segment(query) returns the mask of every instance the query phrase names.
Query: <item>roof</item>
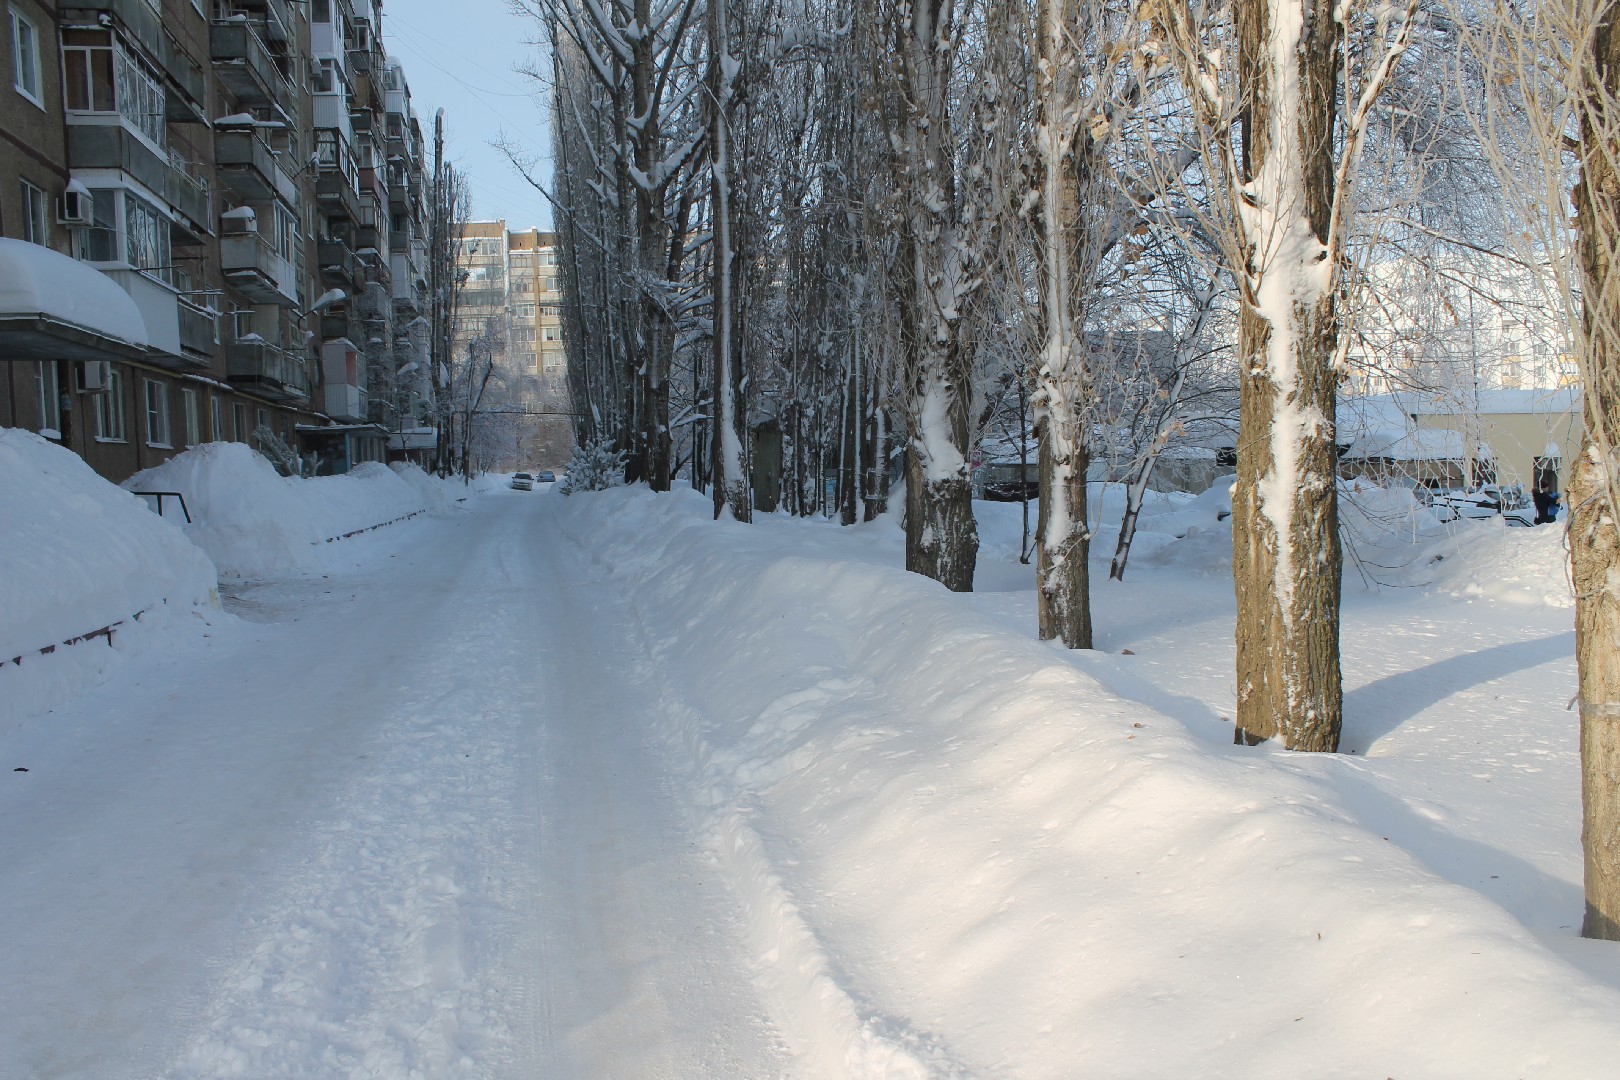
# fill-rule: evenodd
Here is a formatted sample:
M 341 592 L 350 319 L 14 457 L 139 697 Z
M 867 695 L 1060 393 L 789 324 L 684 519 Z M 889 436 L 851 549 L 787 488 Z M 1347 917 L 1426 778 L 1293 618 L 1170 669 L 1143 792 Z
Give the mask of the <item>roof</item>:
M 1367 431 L 1352 441 L 1349 448 L 1340 456 L 1346 460 L 1383 459 L 1397 461 L 1415 461 L 1462 460 L 1466 458 L 1464 438 L 1461 432 L 1448 429 L 1430 429 L 1378 428 Z
M 1470 415 L 1555 415 L 1579 411 L 1582 391 L 1578 386 L 1548 389 L 1507 389 L 1467 390 L 1454 393 L 1414 391 L 1343 399 L 1339 402 L 1339 423 L 1344 426 L 1346 415 L 1369 418 L 1369 422 L 1389 422 L 1398 417 Z

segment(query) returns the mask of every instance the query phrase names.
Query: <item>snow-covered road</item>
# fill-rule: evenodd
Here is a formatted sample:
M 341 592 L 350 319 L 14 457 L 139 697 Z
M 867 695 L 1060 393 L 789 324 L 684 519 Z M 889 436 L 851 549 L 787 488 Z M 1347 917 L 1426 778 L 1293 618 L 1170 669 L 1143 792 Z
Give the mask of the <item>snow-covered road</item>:
M 221 619 L 187 647 L 150 659 L 22 730 L 6 746 L 0 801 L 0 1019 L 0 1078 L 225 1077 L 766 1077 L 786 1074 L 788 1058 L 759 1001 L 736 910 L 670 781 L 646 711 L 662 699 L 650 670 L 625 670 L 637 630 L 622 598 L 550 524 L 547 495 L 510 492 L 470 501 L 457 512 L 370 539 L 371 568 L 329 578 L 248 588 L 226 604 L 241 620 Z

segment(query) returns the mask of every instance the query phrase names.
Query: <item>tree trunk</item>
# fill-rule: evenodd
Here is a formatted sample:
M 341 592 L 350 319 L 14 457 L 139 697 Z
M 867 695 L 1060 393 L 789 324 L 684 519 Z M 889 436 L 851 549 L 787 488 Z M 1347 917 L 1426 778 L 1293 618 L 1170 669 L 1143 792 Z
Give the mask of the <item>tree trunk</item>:
M 970 357 L 961 335 L 961 312 L 976 285 L 971 271 L 976 259 L 969 228 L 961 219 L 956 182 L 950 77 L 954 57 L 953 4 L 948 0 L 896 0 L 891 14 L 899 77 L 900 114 L 890 118 L 896 182 L 901 187 L 904 270 L 899 276 L 903 306 L 908 454 L 907 568 L 940 581 L 953 591 L 971 591 L 978 545 L 967 459 Z
M 1039 440 L 1040 507 L 1036 535 L 1036 565 L 1039 636 L 1044 640 L 1056 638 L 1072 649 L 1092 648 L 1089 578 L 1090 534 L 1087 517 L 1088 421 L 1092 411 L 1092 389 L 1082 331 L 1095 261 L 1084 202 L 1090 198 L 1100 165 L 1101 149 L 1079 131 L 1081 65 L 1075 47 L 1082 34 L 1077 0 L 1039 0 L 1038 116 L 1031 155 L 1038 182 L 1039 212 L 1036 218 L 1043 346 L 1035 367 L 1035 424 Z
M 732 228 L 730 127 L 733 79 L 726 0 L 708 0 L 710 122 L 711 196 L 713 227 L 712 258 L 713 371 L 712 432 L 713 507 L 716 519 L 728 512 L 735 521 L 751 521 L 752 504 L 747 463 L 747 429 L 743 409 L 740 351 L 736 330 L 737 305 L 735 296 L 734 245 Z
M 1338 322 L 1328 244 L 1334 193 L 1333 135 L 1342 25 L 1335 20 L 1333 0 L 1237 0 L 1240 75 L 1244 92 L 1244 169 L 1249 195 L 1236 206 L 1249 254 L 1240 327 L 1241 417 L 1233 517 L 1238 699 L 1235 741 L 1253 743 L 1280 736 L 1288 749 L 1332 752 L 1338 748 L 1342 711 L 1339 638 L 1341 555 L 1338 541 L 1335 431 Z
M 1620 534 L 1617 530 L 1616 478 L 1620 476 L 1620 458 L 1613 438 L 1620 432 L 1620 395 L 1615 394 L 1620 362 L 1620 280 L 1616 280 L 1616 243 L 1620 241 L 1620 181 L 1614 158 L 1620 136 L 1620 36 L 1615 25 L 1616 5 L 1607 2 L 1593 37 L 1583 93 L 1581 173 L 1575 196 L 1583 310 L 1585 391 L 1583 445 L 1570 473 L 1569 536 L 1576 607 L 1575 624 L 1580 700 L 1585 908 L 1582 936 L 1620 941 L 1620 585 Z

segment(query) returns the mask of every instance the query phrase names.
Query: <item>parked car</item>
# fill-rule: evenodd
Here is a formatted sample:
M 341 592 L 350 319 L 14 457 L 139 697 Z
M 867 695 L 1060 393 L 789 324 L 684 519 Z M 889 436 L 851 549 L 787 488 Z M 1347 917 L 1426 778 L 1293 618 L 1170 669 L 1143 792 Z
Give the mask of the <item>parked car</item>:
M 533 490 L 534 480 L 530 473 L 523 472 L 514 473 L 511 483 L 511 487 L 515 489 L 528 491 Z
M 1534 523 L 1535 509 L 1522 490 L 1515 486 L 1500 488 L 1495 485 L 1485 485 L 1468 491 L 1443 491 L 1431 493 L 1428 500 L 1442 521 L 1453 521 L 1459 519 L 1485 519 L 1501 516 L 1509 526 L 1529 526 Z
M 538 473 L 535 478 L 536 482 L 543 483 L 553 483 L 557 480 L 554 472 L 547 470 L 543 470 Z

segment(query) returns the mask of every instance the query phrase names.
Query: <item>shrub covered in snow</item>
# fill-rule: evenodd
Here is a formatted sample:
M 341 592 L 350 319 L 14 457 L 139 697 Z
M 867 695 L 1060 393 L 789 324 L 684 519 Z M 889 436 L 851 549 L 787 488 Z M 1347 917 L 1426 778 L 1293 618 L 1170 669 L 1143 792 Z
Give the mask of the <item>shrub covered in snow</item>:
M 624 465 L 626 456 L 623 451 L 615 450 L 605 441 L 599 441 L 575 448 L 567 469 L 567 475 L 559 486 L 562 494 L 567 495 L 579 491 L 597 491 L 619 486 L 624 483 Z

